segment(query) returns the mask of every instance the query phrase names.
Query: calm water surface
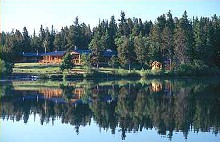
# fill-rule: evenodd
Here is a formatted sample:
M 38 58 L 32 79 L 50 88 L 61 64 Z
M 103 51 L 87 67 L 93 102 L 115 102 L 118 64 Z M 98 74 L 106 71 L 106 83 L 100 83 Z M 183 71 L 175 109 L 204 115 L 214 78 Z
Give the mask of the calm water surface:
M 1 142 L 37 142 L 41 141 L 66 142 L 80 141 L 84 142 L 91 141 L 103 141 L 107 142 L 122 141 L 130 142 L 139 141 L 157 141 L 188 142 L 220 142 L 220 79 L 208 79 L 195 79 L 161 80 L 157 79 L 153 80 L 127 81 L 105 81 L 101 82 L 89 81 L 61 82 L 50 81 L 46 82 L 40 81 L 16 81 L 5 83 L 1 86 L 1 114 L 0 120 L 1 124 L 0 139 Z

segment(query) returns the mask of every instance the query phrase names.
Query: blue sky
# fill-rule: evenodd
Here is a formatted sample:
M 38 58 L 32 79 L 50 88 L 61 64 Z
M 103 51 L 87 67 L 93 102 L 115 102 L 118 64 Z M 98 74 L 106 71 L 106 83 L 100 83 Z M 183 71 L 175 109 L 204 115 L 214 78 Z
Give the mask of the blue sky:
M 22 30 L 25 25 L 32 35 L 33 30 L 34 28 L 38 32 L 41 24 L 45 27 L 49 27 L 53 24 L 56 30 L 60 31 L 61 27 L 72 24 L 76 16 L 78 16 L 80 23 L 83 22 L 92 26 L 90 27 L 97 26 L 99 19 L 109 19 L 113 14 L 117 20 L 120 16 L 120 10 L 125 11 L 126 17 L 133 17 L 142 18 L 142 21 L 149 20 L 155 21 L 156 18 L 162 14 L 166 13 L 170 10 L 172 11 L 173 17 L 181 17 L 184 11 L 186 10 L 190 18 L 193 16 L 205 16 L 210 17 L 216 14 L 220 17 L 220 0 L 1 0 L 1 30 L 6 31 L 11 31 L 12 28 Z

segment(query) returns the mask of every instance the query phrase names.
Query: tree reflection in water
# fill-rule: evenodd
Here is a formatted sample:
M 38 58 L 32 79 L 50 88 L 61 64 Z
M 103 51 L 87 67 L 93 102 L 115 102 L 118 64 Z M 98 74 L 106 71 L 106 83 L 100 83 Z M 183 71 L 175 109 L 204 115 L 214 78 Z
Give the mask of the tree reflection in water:
M 114 135 L 117 127 L 121 132 L 122 139 L 125 139 L 126 133 L 142 131 L 144 129 L 148 129 L 157 128 L 159 135 L 166 135 L 171 139 L 174 132 L 179 131 L 183 132 L 186 139 L 189 131 L 201 132 L 208 132 L 213 131 L 216 135 L 220 129 L 220 85 L 219 81 L 199 80 L 150 80 L 148 81 L 128 82 L 124 81 L 120 82 L 105 82 L 97 83 L 93 82 L 79 83 L 69 83 L 65 85 L 63 84 L 58 87 L 36 87 L 33 89 L 27 86 L 20 88 L 15 85 L 10 84 L 1 88 L 2 92 L 1 97 L 2 106 L 1 117 L 3 119 L 11 119 L 17 121 L 23 120 L 27 124 L 30 115 L 34 115 L 39 114 L 42 125 L 51 121 L 53 122 L 60 118 L 63 123 L 68 123 L 75 126 L 77 134 L 81 125 L 82 126 L 90 124 L 92 118 L 100 126 L 98 127 L 111 131 Z

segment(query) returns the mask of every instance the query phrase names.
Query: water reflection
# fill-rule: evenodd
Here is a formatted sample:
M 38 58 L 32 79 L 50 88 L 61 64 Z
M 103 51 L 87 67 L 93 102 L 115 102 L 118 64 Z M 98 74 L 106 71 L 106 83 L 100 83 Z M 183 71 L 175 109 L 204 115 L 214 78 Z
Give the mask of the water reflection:
M 216 134 L 220 131 L 220 82 L 217 80 L 204 80 L 150 80 L 146 81 L 142 80 L 136 82 L 124 81 L 104 82 L 98 83 L 90 81 L 74 82 L 59 82 L 54 85 L 48 85 L 48 83 L 36 82 L 15 82 L 9 83 L 1 88 L 2 92 L 1 97 L 2 106 L 1 117 L 2 119 L 28 122 L 30 115 L 39 115 L 41 124 L 52 122 L 60 120 L 64 123 L 72 124 L 76 128 L 76 132 L 79 133 L 80 129 L 80 126 L 90 125 L 92 117 L 99 127 L 110 131 L 113 135 L 119 126 L 121 134 L 121 138 L 125 140 L 127 132 L 128 133 L 138 132 L 144 129 L 157 129 L 159 135 L 167 135 L 169 139 L 172 139 L 174 132 L 179 131 L 183 133 L 186 139 L 190 131 L 201 132 L 212 132 Z

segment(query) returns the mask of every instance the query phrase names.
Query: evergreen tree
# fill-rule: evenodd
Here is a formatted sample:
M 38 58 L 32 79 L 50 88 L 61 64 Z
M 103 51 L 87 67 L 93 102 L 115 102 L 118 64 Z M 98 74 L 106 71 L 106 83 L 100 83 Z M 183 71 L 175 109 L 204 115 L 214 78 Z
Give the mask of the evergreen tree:
M 49 27 L 46 27 L 45 32 L 45 38 L 43 44 L 45 48 L 45 44 L 48 52 L 49 51 L 51 51 L 49 52 L 54 51 L 53 38 L 54 35 L 51 35 L 51 33 L 48 28 Z
M 174 42 L 174 47 L 175 59 L 176 65 L 188 63 L 192 62 L 194 50 L 193 52 L 193 35 L 192 26 L 189 20 L 188 19 L 187 12 L 185 11 L 182 17 L 179 22 L 178 24 L 177 22 L 177 28 L 175 29 Z
M 74 49 L 75 47 L 82 48 L 84 47 L 81 47 L 82 40 L 81 39 L 82 35 L 81 32 L 81 28 L 79 24 L 78 17 L 76 17 L 74 23 L 74 25 L 71 25 L 69 29 L 68 41 L 68 45 L 69 49 Z
M 176 65 L 181 64 L 188 63 L 189 61 L 186 42 L 187 43 L 186 35 L 185 37 L 184 33 L 183 29 L 182 29 L 178 27 L 175 31 L 174 40 L 174 48 L 175 46 L 174 51 L 175 56 L 174 58 Z
M 102 46 L 105 46 L 102 48 L 107 49 L 111 49 L 112 44 L 111 46 L 112 43 L 111 38 L 107 29 L 105 33 L 102 37 L 102 41 L 101 39 L 102 43 L 103 41 Z
M 28 52 L 29 51 L 30 53 L 31 49 L 30 46 L 31 48 L 30 43 L 30 38 L 27 30 L 25 26 L 23 29 L 22 35 L 23 33 L 23 42 L 22 40 L 23 51 Z
M 213 38 L 213 39 L 212 43 L 213 41 L 214 51 L 215 55 L 214 56 L 216 65 L 219 67 L 220 67 L 220 37 L 219 39 L 220 35 L 220 17 L 215 14 L 212 18 L 212 30 L 211 34 Z
M 90 55 L 82 54 L 81 57 L 81 64 L 87 69 L 89 69 L 91 66 L 90 57 L 89 59 Z
M 34 52 L 40 52 L 41 51 L 40 38 L 36 36 L 35 29 L 32 37 L 31 40 L 31 47 Z
M 63 28 L 61 28 L 61 33 L 60 31 L 61 37 L 61 50 L 67 50 L 68 48 L 68 44 L 69 30 L 67 26 Z
M 56 33 L 55 32 L 53 25 L 51 26 L 50 39 L 50 47 L 51 51 L 52 51 L 56 50 L 53 48 L 55 48 L 53 43 L 54 43 Z
M 153 23 L 151 21 L 147 22 L 149 21 L 145 21 L 143 27 L 143 32 L 142 32 L 144 36 L 148 37 L 150 33 L 152 26 L 153 28 Z
M 102 52 L 104 51 L 104 47 L 102 43 L 103 43 L 101 37 L 98 32 L 96 32 L 92 40 L 89 45 L 89 49 L 92 51 L 91 56 L 91 62 L 94 66 L 95 64 L 98 69 L 99 67 L 100 61 L 102 57 Z
M 88 26 L 84 23 L 82 23 L 81 26 L 81 31 L 82 35 L 81 40 L 81 45 L 80 49 L 88 49 L 88 46 L 91 41 L 92 35 L 92 34 L 89 24 Z
M 62 46 L 61 48 L 62 44 L 62 38 L 60 33 L 57 33 L 55 36 L 55 38 L 53 44 L 56 50 L 62 50 Z
M 15 56 L 18 49 L 16 49 L 15 42 L 16 42 L 15 39 L 14 35 L 14 31 L 12 29 L 11 33 L 6 33 L 5 36 L 5 42 L 3 46 L 2 47 L 1 54 L 0 58 L 3 58 L 1 59 L 7 62 L 13 62 Z
M 200 18 L 200 20 L 199 21 L 197 17 L 193 22 L 194 40 L 195 38 L 194 51 L 194 59 L 203 61 L 203 62 L 207 64 L 212 65 L 214 64 L 214 53 L 213 44 L 212 30 L 210 22 L 211 21 L 207 18 Z
M 118 60 L 118 59 L 114 54 L 110 59 L 108 63 L 108 65 L 109 65 L 113 68 L 114 68 L 119 65 Z
M 118 47 L 117 50 L 118 48 L 118 58 L 121 65 L 121 66 L 126 67 L 128 64 L 129 66 L 129 70 L 130 68 L 131 63 L 135 61 L 136 57 L 134 51 L 134 45 L 132 37 L 121 36 L 123 37 L 116 39 L 116 43 Z
M 69 52 L 67 53 L 66 54 L 63 58 L 63 60 L 60 66 L 60 70 L 63 71 L 66 69 L 68 72 L 69 74 L 70 70 L 74 67 L 74 65 L 72 61 L 72 56 Z
M 167 18 L 165 28 L 163 30 L 161 37 L 162 43 L 161 48 L 162 46 L 162 54 L 163 60 L 165 60 L 170 59 L 168 60 L 173 60 L 174 52 L 174 43 L 173 36 L 175 27 L 171 12 L 169 11 L 167 14 Z
M 83 48 L 81 45 L 82 41 L 81 43 L 82 39 L 81 26 L 80 26 L 78 17 L 76 17 L 74 23 L 73 31 L 71 32 L 73 32 L 73 36 L 74 46 L 75 48 L 75 46 L 79 48 Z
M 10 39 L 13 41 L 11 41 L 13 45 L 12 46 L 13 51 L 16 56 L 18 53 L 27 52 L 27 48 L 28 48 L 24 41 L 24 40 L 23 36 L 19 30 L 16 30 L 14 34 L 15 35 L 12 35 Z
M 39 39 L 40 51 L 41 52 L 45 51 L 44 48 L 44 44 L 43 43 L 45 39 L 45 31 L 43 27 L 43 25 L 40 26 L 39 37 L 38 35 Z
M 148 38 L 143 37 L 141 35 L 137 36 L 136 36 L 134 40 L 134 50 L 136 54 L 138 63 L 140 63 L 143 68 L 143 65 L 149 62 L 148 51 L 149 53 L 149 45 L 150 45 L 148 40 L 146 39 Z
M 159 33 L 163 33 L 162 32 L 164 29 L 166 25 L 166 18 L 165 14 L 162 15 L 157 18 L 157 23 L 156 24 L 158 28 L 159 32 Z
M 11 66 L 13 65 L 9 63 L 4 61 L 5 60 L 0 59 L 0 70 L 1 68 L 0 74 L 0 78 L 3 79 L 6 77 L 9 77 L 7 76 L 11 75 L 13 66 Z
M 118 36 L 118 37 L 123 36 L 128 36 L 130 34 L 130 30 L 129 25 L 127 22 L 127 19 L 125 19 L 125 14 L 122 10 L 121 13 L 121 19 L 119 19 L 120 23 L 119 22 Z M 132 24 L 131 23 L 133 22 L 130 22 L 132 20 L 130 19 L 129 18 L 130 27 Z
M 138 22 L 138 19 L 136 18 L 134 18 L 134 25 L 132 29 L 132 35 L 134 36 L 138 36 L 140 33 L 140 26 Z
M 149 37 L 150 46 L 149 51 L 149 56 L 150 62 L 157 61 L 161 62 L 162 60 L 162 53 L 161 40 L 161 36 L 158 25 L 154 25 L 151 29 Z
M 0 36 L 1 40 L 0 41 L 3 47 L 5 44 L 5 39 L 6 41 L 5 37 L 6 39 L 6 35 L 4 31 L 1 33 L 0 32 L 1 35 Z
M 108 30 L 110 46 L 109 48 L 113 50 L 116 50 L 115 40 L 117 31 L 117 25 L 115 19 L 115 17 L 113 16 L 111 16 L 111 19 L 109 23 L 109 26 Z
M 47 40 L 44 40 L 43 45 L 45 54 L 48 52 L 49 44 Z

